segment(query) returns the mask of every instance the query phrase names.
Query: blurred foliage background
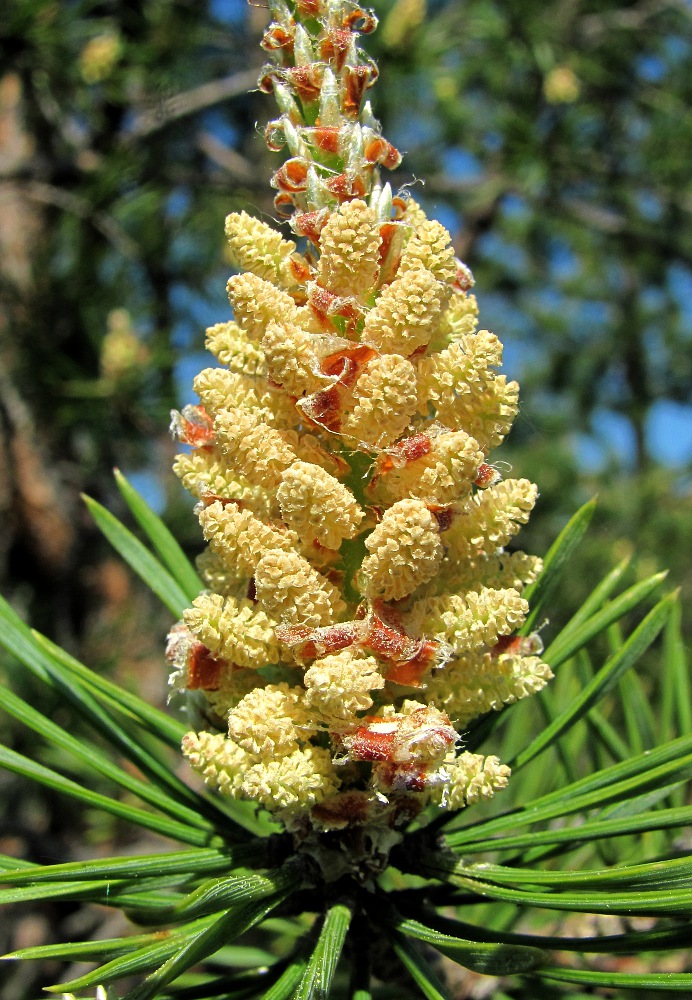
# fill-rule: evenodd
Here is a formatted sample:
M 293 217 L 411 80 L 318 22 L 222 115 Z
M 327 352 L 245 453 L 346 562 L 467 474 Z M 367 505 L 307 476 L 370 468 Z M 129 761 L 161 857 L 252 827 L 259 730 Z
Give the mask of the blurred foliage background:
M 79 501 L 83 490 L 122 514 L 110 469 L 118 464 L 164 516 L 192 554 L 198 546 L 197 524 L 169 469 L 174 449 L 167 432 L 169 408 L 191 401 L 191 377 L 204 365 L 204 326 L 229 318 L 222 233 L 225 213 L 243 208 L 270 219 L 274 213 L 268 181 L 274 161 L 257 126 L 275 113 L 271 99 L 253 91 L 263 59 L 258 43 L 268 10 L 235 0 L 5 0 L 0 15 L 0 537 L 0 587 L 35 625 L 90 663 L 161 699 L 166 679 L 161 653 L 168 619 L 108 551 Z M 601 494 L 594 527 L 579 553 L 552 619 L 562 622 L 614 562 L 635 551 L 634 575 L 669 566 L 673 583 L 692 599 L 692 477 L 692 6 L 678 0 L 377 0 L 380 28 L 367 42 L 382 71 L 372 99 L 386 135 L 406 156 L 392 183 L 408 186 L 418 201 L 453 232 L 458 253 L 475 271 L 482 322 L 505 342 L 505 371 L 522 386 L 522 411 L 500 459 L 539 484 L 542 498 L 521 545 L 542 554 L 570 515 L 589 495 Z M 1 791 L 13 805 L 0 822 L 1 851 L 66 857 L 65 844 L 83 824 L 36 790 L 16 799 L 12 779 L 4 778 Z M 26 752 L 26 736 L 12 730 L 4 738 Z M 7 997 L 23 996 L 18 980 Z

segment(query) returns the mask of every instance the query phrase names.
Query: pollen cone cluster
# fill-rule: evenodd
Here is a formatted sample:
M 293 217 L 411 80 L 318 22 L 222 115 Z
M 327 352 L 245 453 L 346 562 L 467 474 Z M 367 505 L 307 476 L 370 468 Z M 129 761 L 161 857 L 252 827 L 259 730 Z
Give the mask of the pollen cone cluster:
M 241 212 L 228 217 L 225 227 L 237 272 L 228 284 L 234 319 L 209 329 L 207 345 L 217 361 L 194 380 L 200 403 L 173 415 L 173 431 L 187 447 L 174 468 L 195 499 L 207 548 L 197 564 L 207 587 L 170 634 L 171 683 L 197 711 L 197 727 L 183 739 L 188 762 L 220 793 L 256 803 L 276 815 L 299 839 L 362 826 L 381 831 L 403 825 L 429 805 L 457 809 L 489 797 L 506 785 L 510 770 L 496 758 L 464 751 L 463 731 L 475 718 L 540 690 L 551 677 L 536 636 L 516 636 L 529 610 L 521 592 L 540 572 L 540 560 L 507 548 L 536 503 L 536 488 L 524 479 L 501 480 L 488 454 L 506 436 L 517 410 L 517 385 L 498 373 L 503 347 L 495 335 L 478 327 L 472 276 L 455 258 L 449 234 L 411 199 L 395 198 L 381 185 L 373 161 L 347 154 L 364 114 L 353 80 L 363 80 L 352 30 L 354 5 L 313 1 L 309 34 L 282 4 L 267 36 L 281 58 L 268 73 L 285 115 L 271 126 L 305 153 L 307 183 L 292 201 L 294 232 L 310 239 L 300 250 L 269 225 Z M 347 131 L 334 147 L 332 167 L 318 157 L 314 122 L 329 113 L 332 129 Z M 369 117 L 369 141 L 378 135 Z

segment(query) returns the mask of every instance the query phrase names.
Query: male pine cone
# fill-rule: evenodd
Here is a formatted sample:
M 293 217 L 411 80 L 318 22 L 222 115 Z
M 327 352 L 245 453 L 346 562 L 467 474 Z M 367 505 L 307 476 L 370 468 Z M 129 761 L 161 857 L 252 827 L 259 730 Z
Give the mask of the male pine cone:
M 269 0 L 274 19 L 262 42 L 271 59 L 259 84 L 273 93 L 283 114 L 266 129 L 270 148 L 288 147 L 291 157 L 274 175 L 276 211 L 290 214 L 293 231 L 306 245 L 303 252 L 266 223 L 241 212 L 225 220 L 230 256 L 237 272 L 227 284 L 234 317 L 207 330 L 207 346 L 219 363 L 194 380 L 201 403 L 174 414 L 173 431 L 190 449 L 176 458 L 175 470 L 195 498 L 207 547 L 197 564 L 207 587 L 170 634 L 171 684 L 196 708 L 200 725 L 182 743 L 190 763 L 219 793 L 254 802 L 270 811 L 307 846 L 324 831 L 369 827 L 362 843 L 392 844 L 392 833 L 429 805 L 456 809 L 488 797 L 506 785 L 510 770 L 496 759 L 463 751 L 461 731 L 472 719 L 540 690 L 551 677 L 536 637 L 516 637 L 529 609 L 520 592 L 540 573 L 540 560 L 505 548 L 529 516 L 538 494 L 528 480 L 501 480 L 488 455 L 505 437 L 517 412 L 518 386 L 498 373 L 503 347 L 495 335 L 479 329 L 471 272 L 455 258 L 449 233 L 410 198 L 394 197 L 377 172 L 398 165 L 400 154 L 384 139 L 364 95 L 378 74 L 356 42 L 377 20 L 348 0 Z
M 551 676 L 534 641 L 512 638 L 528 611 L 520 592 L 540 572 L 540 560 L 504 548 L 529 517 L 537 491 L 527 480 L 502 480 L 488 462 L 488 450 L 504 437 L 517 410 L 517 386 L 496 372 L 502 356 L 498 338 L 477 328 L 477 307 L 464 270 L 459 281 L 449 235 L 411 200 L 397 219 L 380 220 L 364 200 L 352 199 L 333 212 L 301 282 L 290 265 L 296 245 L 244 214 L 230 216 L 226 226 L 233 258 L 247 270 L 228 283 L 236 322 L 211 327 L 207 343 L 221 367 L 206 369 L 195 382 L 201 404 L 174 416 L 175 431 L 192 449 L 176 459 L 176 471 L 195 498 L 208 549 L 199 563 L 207 588 L 171 635 L 172 684 L 196 694 L 203 729 L 185 737 L 184 752 L 208 783 L 224 794 L 256 801 L 295 831 L 403 824 L 430 802 L 453 808 L 487 797 L 506 784 L 509 772 L 496 758 L 459 752 L 457 727 L 540 689 Z M 383 230 L 395 225 L 401 252 L 384 275 L 379 256 Z

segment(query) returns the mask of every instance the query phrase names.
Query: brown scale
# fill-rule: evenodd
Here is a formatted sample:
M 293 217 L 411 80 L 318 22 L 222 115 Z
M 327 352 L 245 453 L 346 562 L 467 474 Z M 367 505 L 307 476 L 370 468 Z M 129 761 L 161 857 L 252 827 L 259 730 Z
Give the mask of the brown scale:
M 311 269 L 306 259 L 297 254 L 292 254 L 289 260 L 289 264 L 291 275 L 297 284 L 305 284 L 311 276 Z M 296 298 L 297 293 L 293 292 L 293 297 Z
M 360 112 L 363 96 L 366 90 L 373 86 L 379 74 L 374 64 L 354 66 L 346 66 L 344 70 L 343 83 L 342 111 L 346 115 L 353 118 L 357 118 Z
M 384 514 L 384 507 L 374 504 L 371 503 L 369 513 L 374 527 L 382 521 Z
M 290 217 L 294 213 L 296 206 L 292 195 L 282 192 L 275 196 L 274 201 L 274 206 L 277 213 L 286 218 Z
M 538 634 L 534 633 L 528 636 L 513 635 L 507 636 L 501 636 L 496 644 L 491 648 L 490 652 L 493 657 L 497 657 L 503 654 L 518 655 L 518 656 L 539 655 L 543 650 L 543 644 Z
M 338 433 L 341 427 L 342 416 L 341 411 L 341 392 L 337 384 L 327 389 L 321 390 L 299 400 L 296 404 L 307 420 L 319 428 Z
M 410 436 L 396 443 L 381 453 L 377 458 L 376 471 L 367 486 L 368 494 L 374 491 L 380 479 L 392 470 L 402 468 L 428 454 L 432 451 L 433 445 L 431 438 L 426 434 L 421 432 Z
M 402 158 L 402 154 L 390 143 L 381 136 L 375 136 L 366 143 L 364 147 L 364 156 L 367 161 L 374 164 L 380 164 L 389 170 L 394 169 L 400 165 Z
M 392 201 L 393 209 L 393 215 L 394 221 L 402 221 L 408 206 L 407 200 L 399 196 L 394 196 Z
M 379 250 L 379 257 L 380 273 L 379 282 L 380 288 L 392 281 L 398 269 L 400 262 L 400 242 L 398 238 L 401 233 L 399 225 L 395 222 L 386 222 L 380 226 L 379 231 L 381 242 Z
M 320 98 L 324 66 L 318 62 L 312 64 L 292 67 L 285 71 L 287 83 L 292 86 L 302 103 L 314 103 Z
M 396 733 L 394 729 L 390 732 L 375 732 L 366 725 L 358 728 L 348 738 L 348 750 L 350 759 L 372 762 L 389 761 L 394 751 Z M 386 720 L 373 717 L 370 721 L 378 723 L 386 722 Z
M 317 126 L 312 131 L 312 138 L 317 148 L 324 152 L 334 154 L 338 154 L 342 136 L 343 128 L 336 126 Z
M 274 174 L 272 180 L 272 184 L 276 186 L 283 192 L 295 193 L 305 191 L 307 187 L 308 166 L 306 161 L 300 158 L 295 157 L 287 160 Z
M 321 373 L 330 377 L 336 377 L 337 381 L 329 387 L 318 391 L 298 401 L 298 406 L 308 419 L 318 426 L 337 433 L 341 428 L 342 416 L 342 399 L 344 394 L 355 382 L 369 360 L 377 355 L 376 351 L 366 345 L 357 345 L 352 348 L 343 349 L 323 359 L 320 368 Z
M 189 405 L 184 408 L 183 413 L 179 413 L 174 417 L 173 426 L 174 433 L 181 442 L 200 449 L 209 449 L 214 445 L 215 439 L 213 425 L 213 419 L 202 405 Z
M 378 23 L 377 19 L 371 11 L 360 8 L 356 8 L 345 16 L 342 24 L 345 29 L 357 28 L 358 33 L 363 34 L 368 34 L 372 32 L 376 29 Z
M 367 345 L 362 344 L 349 348 L 345 348 L 325 357 L 320 364 L 320 371 L 327 376 L 337 376 L 338 384 L 344 387 L 351 387 L 355 382 L 368 362 L 378 355 L 377 351 Z
M 357 728 L 343 734 L 333 733 L 347 750 L 351 759 L 391 765 L 390 779 L 392 786 L 398 778 L 401 782 L 400 790 L 415 790 L 406 784 L 407 776 L 422 775 L 427 775 L 427 765 L 422 765 L 416 758 L 416 744 L 422 736 L 443 752 L 454 743 L 457 737 L 446 716 L 438 723 L 432 724 L 425 719 L 428 709 L 417 709 L 410 717 L 365 716 Z M 411 731 L 411 723 L 417 727 L 415 737 Z M 379 765 L 375 771 L 380 778 L 381 772 Z M 402 724 L 408 734 L 401 735 Z
M 290 648 L 296 657 L 303 661 L 331 654 L 353 645 L 373 653 L 379 658 L 389 662 L 391 666 L 385 676 L 386 680 L 411 687 L 419 687 L 423 676 L 433 667 L 440 664 L 442 655 L 440 642 L 407 636 L 396 611 L 378 601 L 370 611 L 359 609 L 361 617 L 356 620 L 318 628 L 306 626 L 278 626 L 275 631 L 277 639 L 284 645 Z
M 310 308 L 317 319 L 324 325 L 329 326 L 329 317 L 336 315 L 355 321 L 361 316 L 352 299 L 336 295 L 317 283 L 313 283 L 309 290 L 308 297 Z
M 267 387 L 271 390 L 277 391 L 278 392 L 282 390 L 282 384 L 278 382 L 269 375 L 267 375 L 266 378 Z M 295 398 L 294 396 L 290 398 Z
M 395 615 L 378 600 L 365 620 L 365 629 L 360 639 L 361 644 L 382 658 L 397 664 L 410 661 L 420 654 L 423 640 L 414 639 L 407 635 L 403 629 L 399 617 Z
M 302 16 L 308 18 L 315 17 L 319 17 L 321 13 L 321 0 L 295 0 L 296 11 Z
M 455 279 L 453 286 L 455 290 L 465 293 L 469 291 L 474 286 L 475 282 L 471 271 L 466 265 L 457 260 L 457 269 Z
M 426 344 L 422 344 L 413 350 L 407 357 L 409 359 L 414 359 L 422 357 L 426 354 L 428 345 Z
M 354 176 L 346 173 L 341 173 L 329 179 L 326 184 L 327 189 L 341 202 L 364 197 L 366 193 L 365 183 L 362 177 L 358 174 Z
M 492 466 L 486 463 L 482 463 L 479 467 L 477 472 L 477 476 L 474 481 L 474 485 L 481 489 L 494 485 L 501 480 L 501 474 Z
M 277 640 L 292 650 L 297 657 L 304 660 L 319 658 L 339 651 L 355 643 L 358 638 L 360 623 L 354 621 L 317 628 L 306 626 L 290 626 L 280 625 L 274 630 Z
M 354 35 L 352 31 L 347 28 L 333 29 L 321 40 L 320 47 L 320 58 L 333 63 L 339 73 L 342 69 Z
M 386 679 L 412 686 L 419 686 L 421 676 L 434 663 L 439 661 L 438 644 L 422 639 L 412 638 L 404 631 L 399 614 L 394 609 L 377 600 L 369 610 L 359 609 L 364 615 L 358 637 L 358 644 L 382 659 L 392 663 L 392 667 L 386 675 Z M 411 678 L 415 683 L 408 681 L 400 678 Z
M 265 128 L 264 136 L 266 144 L 270 151 L 275 152 L 279 152 L 283 150 L 286 142 L 282 120 L 274 120 L 269 122 Z
M 408 686 L 419 687 L 423 676 L 431 667 L 439 664 L 441 660 L 441 647 L 437 641 L 411 637 L 406 633 L 397 610 L 381 601 L 375 601 L 366 619 L 367 630 L 361 639 L 362 645 L 383 659 L 391 661 L 392 666 L 385 676 L 386 680 Z
M 428 768 L 419 765 L 409 764 L 382 763 L 377 765 L 376 769 L 378 784 L 385 790 L 416 792 L 424 792 L 428 787 Z
M 284 61 L 288 61 L 293 57 L 294 43 L 294 32 L 277 23 L 272 23 L 265 33 L 260 43 L 261 46 L 265 51 L 274 53 L 280 51 L 284 57 Z
M 323 230 L 330 216 L 329 210 L 325 208 L 318 211 L 307 212 L 296 216 L 292 223 L 292 227 L 296 235 L 309 239 L 314 245 L 318 245 Z
M 340 570 L 330 567 L 326 572 L 326 577 L 338 590 L 342 591 L 344 582 L 344 572 Z M 314 540 L 313 545 L 327 556 L 330 560 L 335 561 L 339 558 L 339 554 L 334 550 L 321 545 L 317 540 Z
M 273 67 L 269 68 L 264 67 L 266 70 L 258 81 L 258 87 L 261 92 L 267 94 L 273 93 L 274 85 L 274 77 L 277 71 Z
M 381 457 L 378 463 L 380 474 L 385 474 L 395 468 L 403 467 L 430 453 L 433 448 L 433 443 L 429 435 L 421 432 L 408 437 L 390 447 Z
M 226 497 L 210 492 L 203 492 L 200 496 L 200 502 L 205 509 L 218 501 L 224 508 L 232 504 L 236 506 L 240 510 L 245 510 L 250 509 L 250 505 L 245 501 L 238 499 Z
M 220 686 L 221 675 L 228 665 L 226 661 L 215 659 L 208 648 L 203 643 L 199 642 L 193 645 L 189 651 L 187 665 L 188 682 L 187 687 L 191 690 L 200 690 L 211 691 L 218 690 Z
M 410 660 L 395 664 L 385 675 L 386 680 L 403 686 L 417 688 L 421 687 L 423 677 L 431 668 L 439 663 L 439 647 L 433 640 L 421 640 L 421 650 Z
M 453 505 L 428 504 L 427 508 L 435 517 L 438 527 L 440 533 L 447 531 L 452 525 L 459 513 L 458 509 Z

